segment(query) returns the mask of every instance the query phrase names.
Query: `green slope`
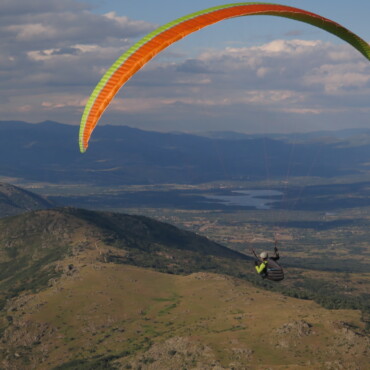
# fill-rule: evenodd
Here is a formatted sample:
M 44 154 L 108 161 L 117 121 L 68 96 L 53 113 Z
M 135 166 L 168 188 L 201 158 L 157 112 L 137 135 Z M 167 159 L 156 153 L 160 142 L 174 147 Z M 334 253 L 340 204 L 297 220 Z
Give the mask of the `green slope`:
M 50 287 L 44 291 L 14 300 L 6 309 L 10 323 L 2 335 L 2 364 L 21 370 L 26 369 L 163 369 L 291 369 L 366 368 L 369 352 L 369 341 L 364 334 L 359 312 L 348 310 L 327 310 L 312 302 L 282 296 L 276 293 L 267 294 L 244 281 L 216 274 L 197 273 L 186 276 L 165 274 L 132 266 L 92 261 L 99 255 L 99 251 L 92 251 L 65 261 L 66 265 L 73 262 L 74 266 L 73 272 L 64 275 Z

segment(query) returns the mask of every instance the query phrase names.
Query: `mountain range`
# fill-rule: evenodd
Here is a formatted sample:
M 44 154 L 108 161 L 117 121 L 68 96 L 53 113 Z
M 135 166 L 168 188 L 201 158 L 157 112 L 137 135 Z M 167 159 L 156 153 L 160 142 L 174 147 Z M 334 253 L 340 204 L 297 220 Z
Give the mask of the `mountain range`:
M 369 131 L 355 131 L 332 134 L 282 135 L 222 135 L 216 138 L 177 133 L 162 133 L 147 131 L 121 126 L 102 126 L 97 128 L 92 138 L 88 151 L 83 155 L 79 153 L 77 141 L 78 135 L 78 127 L 49 121 L 36 124 L 3 120 L 0 124 L 0 172 L 3 177 L 9 177 L 29 182 L 108 184 L 112 185 L 122 184 L 195 183 L 232 180 L 266 180 L 266 178 L 286 178 L 287 174 L 291 176 L 315 176 L 324 177 L 360 174 L 367 170 L 367 164 L 370 160 Z

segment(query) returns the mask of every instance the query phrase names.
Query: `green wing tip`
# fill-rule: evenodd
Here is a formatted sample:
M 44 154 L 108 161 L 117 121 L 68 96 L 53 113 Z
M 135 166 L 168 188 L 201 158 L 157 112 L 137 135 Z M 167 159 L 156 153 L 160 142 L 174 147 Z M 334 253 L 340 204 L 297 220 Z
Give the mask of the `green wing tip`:
M 82 153 L 82 154 L 86 152 L 87 148 L 88 147 L 85 148 L 81 142 L 79 145 L 80 153 Z

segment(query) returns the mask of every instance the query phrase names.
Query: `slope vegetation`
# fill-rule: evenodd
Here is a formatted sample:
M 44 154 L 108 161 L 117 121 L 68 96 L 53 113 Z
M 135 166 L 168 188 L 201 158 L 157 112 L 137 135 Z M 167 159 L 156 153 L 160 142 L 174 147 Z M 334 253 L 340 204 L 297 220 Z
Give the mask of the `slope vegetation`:
M 18 216 L 0 219 L 0 282 L 2 305 L 6 303 L 6 299 L 24 291 L 40 289 L 46 285 L 50 279 L 58 276 L 60 272 L 55 266 L 64 258 L 92 248 L 109 247 L 99 257 L 105 262 L 122 263 L 154 268 L 161 271 L 172 273 L 186 273 L 205 270 L 219 271 L 223 266 L 230 270 L 230 259 L 244 266 L 249 261 L 247 257 L 200 236 L 142 216 L 135 216 L 113 213 L 97 212 L 71 208 L 27 212 Z
M 365 370 L 369 354 L 369 339 L 363 335 L 359 312 L 342 310 L 332 311 L 324 309 L 313 302 L 284 297 L 278 294 L 259 291 L 248 283 L 237 279 L 210 273 L 196 273 L 186 276 L 165 274 L 138 267 L 99 262 L 97 250 L 64 261 L 65 274 L 46 290 L 14 299 L 7 307 L 9 325 L 3 334 L 3 363 L 6 368 L 23 369 L 111 369 L 115 368 L 126 369 L 266 369 L 300 368 L 317 369 L 356 368 Z M 74 268 L 68 269 L 72 262 Z

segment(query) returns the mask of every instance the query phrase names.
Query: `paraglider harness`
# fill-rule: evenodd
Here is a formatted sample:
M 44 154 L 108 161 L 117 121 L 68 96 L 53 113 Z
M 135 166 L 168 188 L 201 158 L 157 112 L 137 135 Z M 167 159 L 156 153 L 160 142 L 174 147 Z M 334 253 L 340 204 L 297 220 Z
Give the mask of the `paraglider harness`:
M 261 262 L 259 262 L 259 259 L 254 250 L 253 248 L 252 251 L 254 255 L 257 259 L 255 262 L 255 266 L 261 266 L 261 264 L 264 264 L 265 266 L 260 273 L 260 274 L 263 279 L 267 279 L 273 281 L 280 281 L 284 279 L 284 273 L 282 267 L 276 262 L 279 258 L 279 256 L 277 246 L 277 242 L 275 239 L 275 245 L 274 249 L 275 255 L 274 257 L 269 257 Z

